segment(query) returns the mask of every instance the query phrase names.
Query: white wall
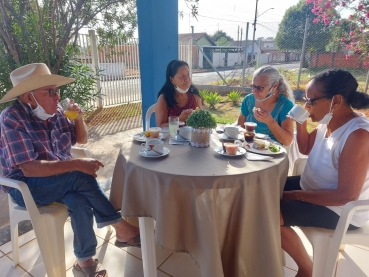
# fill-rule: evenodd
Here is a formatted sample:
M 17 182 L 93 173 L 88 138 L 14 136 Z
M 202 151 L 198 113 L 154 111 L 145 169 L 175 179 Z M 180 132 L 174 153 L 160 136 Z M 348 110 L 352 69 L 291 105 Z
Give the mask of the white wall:
M 213 53 L 213 65 L 216 67 L 224 67 L 225 65 L 225 53 Z

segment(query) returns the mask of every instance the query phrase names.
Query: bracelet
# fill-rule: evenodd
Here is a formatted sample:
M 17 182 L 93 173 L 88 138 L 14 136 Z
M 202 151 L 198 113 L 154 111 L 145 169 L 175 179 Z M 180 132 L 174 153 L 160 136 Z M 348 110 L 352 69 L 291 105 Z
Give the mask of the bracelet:
M 305 202 L 304 201 L 304 200 L 302 196 L 301 192 L 299 193 L 300 195 L 301 201 Z

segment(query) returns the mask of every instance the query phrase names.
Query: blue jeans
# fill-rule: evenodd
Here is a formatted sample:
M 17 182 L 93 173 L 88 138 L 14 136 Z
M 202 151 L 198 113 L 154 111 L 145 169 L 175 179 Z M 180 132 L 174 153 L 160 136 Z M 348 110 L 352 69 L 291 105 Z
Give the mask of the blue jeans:
M 98 228 L 100 228 L 122 221 L 121 215 L 114 208 L 94 177 L 79 171 L 75 171 L 48 177 L 22 177 L 17 179 L 26 183 L 37 206 L 44 206 L 56 202 L 64 203 L 68 208 L 69 213 L 74 234 L 74 252 L 79 261 L 84 261 L 96 254 L 97 240 L 93 228 L 93 216 L 95 216 Z M 25 207 L 22 195 L 19 190 L 13 188 L 8 192 L 19 206 Z

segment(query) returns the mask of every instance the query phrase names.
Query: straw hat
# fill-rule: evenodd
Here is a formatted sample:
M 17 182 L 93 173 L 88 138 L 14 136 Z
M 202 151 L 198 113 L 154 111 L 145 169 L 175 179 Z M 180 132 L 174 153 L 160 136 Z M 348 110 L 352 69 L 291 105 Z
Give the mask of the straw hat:
M 14 87 L 0 100 L 0 103 L 4 103 L 13 100 L 17 97 L 29 91 L 48 86 L 53 85 L 57 86 L 57 87 L 68 84 L 74 81 L 74 79 L 52 74 L 46 64 L 42 63 L 33 63 L 18 68 L 10 73 L 10 78 Z

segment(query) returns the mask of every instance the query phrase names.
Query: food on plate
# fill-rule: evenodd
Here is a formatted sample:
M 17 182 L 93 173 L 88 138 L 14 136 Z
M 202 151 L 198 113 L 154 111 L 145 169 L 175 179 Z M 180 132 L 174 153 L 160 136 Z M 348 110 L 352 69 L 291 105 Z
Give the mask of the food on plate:
M 145 135 L 144 133 L 145 137 L 150 137 L 151 134 L 150 131 L 145 131 Z
M 280 151 L 281 148 L 277 145 L 272 143 L 268 146 L 268 148 L 270 151 L 275 153 Z
M 264 140 L 254 139 L 253 146 L 253 148 L 261 150 L 266 150 L 267 148 L 267 142 L 263 141 Z

